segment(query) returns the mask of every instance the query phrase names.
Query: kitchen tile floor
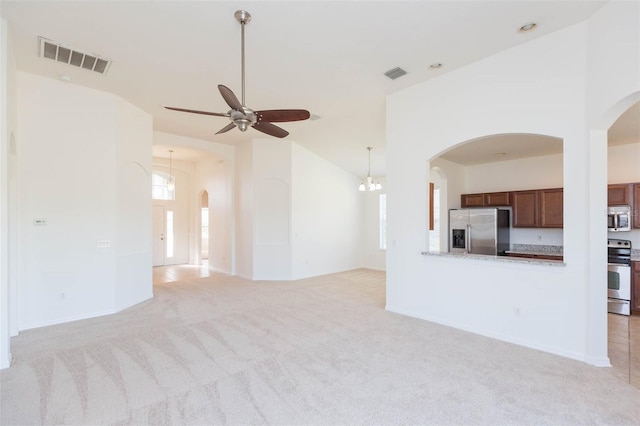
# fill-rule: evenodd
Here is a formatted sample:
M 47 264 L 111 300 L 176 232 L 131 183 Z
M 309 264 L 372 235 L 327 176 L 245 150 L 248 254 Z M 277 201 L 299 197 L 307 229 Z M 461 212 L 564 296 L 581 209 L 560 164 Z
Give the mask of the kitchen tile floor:
M 207 265 L 195 265 L 183 264 L 181 265 L 174 265 L 154 267 L 153 270 L 153 283 L 156 284 L 177 281 L 186 279 L 206 277 L 210 276 L 210 272 Z
M 640 388 L 640 316 L 626 316 L 614 314 L 608 314 L 608 353 L 612 366 L 611 373 L 617 377 L 639 388 Z

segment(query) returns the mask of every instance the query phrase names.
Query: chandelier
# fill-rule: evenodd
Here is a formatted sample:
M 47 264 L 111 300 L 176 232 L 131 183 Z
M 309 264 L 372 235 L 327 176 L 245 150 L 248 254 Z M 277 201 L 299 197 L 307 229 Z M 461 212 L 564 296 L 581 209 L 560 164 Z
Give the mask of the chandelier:
M 172 156 L 173 150 L 169 150 L 170 168 L 169 175 L 169 179 L 166 186 L 167 186 L 168 191 L 172 192 L 175 188 L 175 180 L 172 174 Z
M 369 156 L 368 173 L 365 179 L 361 181 L 359 187 L 359 191 L 373 191 L 380 190 L 382 187 L 378 181 L 374 182 L 371 176 L 371 153 L 372 147 L 366 147 L 369 152 Z

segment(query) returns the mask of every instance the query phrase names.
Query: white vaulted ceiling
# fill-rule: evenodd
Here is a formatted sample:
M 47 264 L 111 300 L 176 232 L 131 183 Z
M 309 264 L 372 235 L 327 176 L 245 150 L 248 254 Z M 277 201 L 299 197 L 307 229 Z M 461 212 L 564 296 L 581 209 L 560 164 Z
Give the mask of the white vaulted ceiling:
M 235 129 L 222 135 L 213 135 L 228 123 L 227 118 L 194 115 L 164 110 L 163 105 L 218 112 L 229 110 L 217 90 L 217 84 L 225 84 L 240 97 L 240 26 L 233 16 L 237 9 L 251 12 L 252 20 L 246 27 L 246 105 L 254 109 L 305 108 L 321 119 L 281 124 L 290 134 L 290 139 L 357 175 L 363 175 L 367 165 L 366 146 L 372 146 L 372 175 L 384 175 L 385 141 L 385 98 L 388 94 L 450 71 L 500 51 L 586 19 L 603 5 L 603 1 L 326 1 L 42 1 L 1 1 L 1 14 L 9 23 L 11 42 L 19 70 L 55 78 L 68 75 L 70 82 L 117 94 L 154 116 L 154 130 L 232 145 L 263 134 L 251 129 L 244 133 Z M 105 76 L 38 57 L 38 36 L 113 60 Z M 405 68 L 408 74 L 396 80 L 389 80 L 383 73 L 395 67 Z M 531 21 L 539 24 L 534 31 L 522 34 L 517 31 L 520 26 Z M 438 71 L 428 69 L 433 62 L 444 64 Z

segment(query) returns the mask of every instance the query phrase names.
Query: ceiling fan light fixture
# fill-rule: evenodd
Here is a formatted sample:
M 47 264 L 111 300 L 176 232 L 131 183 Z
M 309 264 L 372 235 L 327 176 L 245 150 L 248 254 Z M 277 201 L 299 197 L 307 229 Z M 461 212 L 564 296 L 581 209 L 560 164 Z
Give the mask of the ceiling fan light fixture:
M 245 131 L 250 127 L 251 123 L 252 122 L 248 120 L 243 118 L 239 118 L 241 119 L 236 119 L 234 122 L 240 131 L 244 132 Z
M 271 123 L 274 122 L 285 122 L 306 120 L 310 118 L 310 111 L 299 109 L 284 109 L 255 111 L 245 106 L 245 25 L 251 20 L 251 16 L 247 11 L 237 10 L 234 15 L 241 27 L 241 102 L 229 88 L 223 85 L 218 85 L 218 89 L 224 100 L 231 109 L 226 113 L 220 113 L 164 106 L 166 109 L 190 113 L 214 116 L 220 116 L 229 118 L 231 122 L 215 134 L 225 133 L 236 127 L 243 133 L 250 127 L 274 137 L 283 138 L 289 134 L 287 131 Z

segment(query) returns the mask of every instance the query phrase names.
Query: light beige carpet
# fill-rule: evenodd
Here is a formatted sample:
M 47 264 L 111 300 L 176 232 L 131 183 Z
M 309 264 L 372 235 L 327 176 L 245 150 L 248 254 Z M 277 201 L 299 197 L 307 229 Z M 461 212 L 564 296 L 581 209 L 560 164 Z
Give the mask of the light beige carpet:
M 384 311 L 385 278 L 382 272 L 359 270 L 293 282 L 252 282 L 222 275 L 157 285 L 154 299 L 115 315 L 23 332 L 11 341 L 15 365 L 1 372 L 1 425 L 48 424 L 388 424 L 526 424 L 537 425 L 600 424 L 625 425 L 640 424 L 640 391 L 597 367 Z

